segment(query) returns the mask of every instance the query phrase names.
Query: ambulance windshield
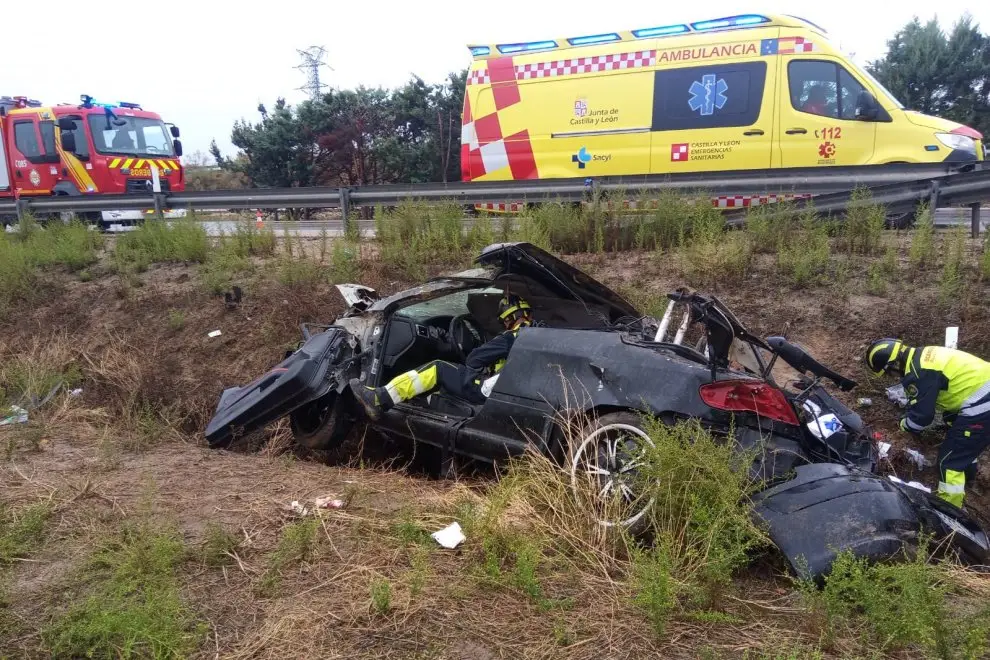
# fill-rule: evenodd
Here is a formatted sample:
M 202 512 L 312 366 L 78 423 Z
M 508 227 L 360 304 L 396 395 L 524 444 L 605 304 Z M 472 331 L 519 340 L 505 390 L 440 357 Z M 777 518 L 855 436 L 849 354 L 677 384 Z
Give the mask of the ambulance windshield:
M 879 90 L 891 102 L 899 109 L 903 110 L 905 106 L 867 70 L 854 62 L 850 59 L 849 61 L 856 69 L 859 73 L 873 84 L 875 88 Z
M 175 156 L 163 122 L 155 119 L 119 116 L 115 119 L 110 119 L 104 115 L 89 115 L 89 123 L 95 146 L 97 151 L 104 154 L 121 154 L 143 156 Z

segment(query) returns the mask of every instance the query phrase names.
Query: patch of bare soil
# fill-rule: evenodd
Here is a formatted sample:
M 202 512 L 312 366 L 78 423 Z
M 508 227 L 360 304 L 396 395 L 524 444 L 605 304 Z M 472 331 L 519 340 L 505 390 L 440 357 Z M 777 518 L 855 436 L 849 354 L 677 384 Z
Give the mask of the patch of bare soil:
M 244 300 L 232 309 L 202 288 L 195 266 L 157 264 L 138 276 L 138 287 L 112 274 L 87 283 L 67 274 L 50 273 L 43 297 L 0 322 L 0 361 L 14 358 L 39 338 L 68 337 L 71 359 L 82 372 L 82 397 L 38 413 L 32 443 L 22 442 L 23 428 L 0 429 L 10 459 L 0 467 L 0 502 L 10 506 L 49 500 L 55 506 L 44 547 L 10 568 L 7 590 L 9 633 L 0 632 L 0 656 L 47 657 L 37 630 L 58 610 L 65 580 L 109 531 L 135 515 L 150 515 L 176 525 L 191 552 L 182 569 L 183 595 L 209 625 L 197 658 L 507 658 L 698 657 L 704 648 L 717 657 L 739 657 L 748 649 L 788 649 L 817 644 L 816 630 L 803 623 L 791 585 L 761 564 L 722 609 L 739 624 L 675 620 L 659 640 L 629 599 L 601 596 L 622 591 L 617 585 L 571 585 L 568 608 L 546 608 L 518 591 L 484 582 L 482 548 L 470 543 L 450 552 L 419 536 L 451 523 L 464 505 L 476 504 L 490 480 L 439 481 L 400 470 L 332 466 L 284 452 L 284 427 L 260 453 L 206 450 L 201 435 L 223 389 L 249 381 L 281 359 L 300 340 L 299 323 L 332 321 L 344 302 L 328 283 L 293 287 L 264 276 L 240 282 Z M 941 342 L 944 325 L 960 324 L 963 348 L 990 353 L 990 316 L 983 288 L 949 309 L 936 303 L 935 275 L 892 284 L 890 296 L 879 298 L 863 293 L 864 266 L 844 294 L 831 287 L 792 290 L 762 257 L 746 281 L 721 283 L 713 289 L 753 331 L 765 336 L 787 332 L 823 362 L 862 383 L 846 400 L 871 397 L 875 405 L 857 410 L 899 446 L 917 447 L 932 459 L 938 447 L 896 435 L 897 410 L 883 398 L 882 385 L 867 378 L 861 363 L 862 350 L 872 338 L 894 334 L 918 343 Z M 618 290 L 658 297 L 684 283 L 676 264 L 645 252 L 616 255 L 573 255 L 568 260 Z M 309 507 L 316 497 L 332 494 L 347 501 L 344 509 L 321 511 L 311 551 L 299 560 L 272 568 L 288 527 L 305 520 L 285 507 L 295 500 Z M 409 285 L 383 265 L 363 261 L 359 281 L 387 294 Z M 197 556 L 217 524 L 236 540 L 236 546 L 218 566 Z M 990 513 L 990 476 L 985 465 L 970 502 L 985 514 Z M 903 477 L 933 483 L 936 475 L 899 463 L 888 467 Z M 383 608 L 381 584 L 389 584 L 388 603 Z

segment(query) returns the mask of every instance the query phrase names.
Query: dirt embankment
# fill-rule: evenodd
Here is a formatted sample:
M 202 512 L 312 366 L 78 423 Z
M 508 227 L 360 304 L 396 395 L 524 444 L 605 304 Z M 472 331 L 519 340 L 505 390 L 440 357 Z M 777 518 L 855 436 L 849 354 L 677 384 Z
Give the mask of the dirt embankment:
M 61 272 L 48 273 L 38 294 L 0 322 L 0 359 L 6 364 L 62 359 L 74 365 L 82 397 L 59 397 L 25 427 L 2 429 L 8 459 L 0 470 L 0 499 L 7 508 L 47 500 L 51 508 L 47 542 L 29 559 L 13 563 L 5 582 L 6 606 L 0 602 L 1 656 L 47 657 L 44 625 L 66 607 L 61 594 L 74 584 L 92 550 L 135 515 L 173 521 L 188 548 L 213 548 L 218 526 L 230 537 L 218 564 L 192 557 L 180 566 L 181 593 L 205 623 L 190 651 L 195 657 L 381 657 L 410 658 L 581 657 L 697 657 L 703 648 L 716 657 L 738 657 L 748 649 L 772 649 L 801 656 L 817 644 L 819 630 L 794 614 L 790 585 L 776 577 L 752 575 L 746 594 L 725 605 L 723 619 L 680 621 L 675 633 L 658 638 L 621 606 L 610 602 L 611 612 L 578 587 L 571 591 L 571 609 L 546 608 L 511 591 L 489 589 L 466 555 L 439 552 L 421 539 L 476 501 L 486 482 L 440 482 L 398 471 L 336 467 L 284 453 L 286 428 L 278 427 L 260 453 L 213 452 L 205 449 L 201 434 L 223 388 L 249 381 L 277 361 L 300 339 L 299 323 L 330 321 L 344 306 L 339 294 L 324 279 L 287 285 L 276 276 L 254 276 L 242 282 L 243 300 L 233 308 L 203 288 L 196 265 L 155 265 L 135 278 L 106 274 L 89 281 Z M 938 437 L 912 440 L 894 433 L 898 411 L 884 400 L 881 383 L 868 380 L 861 366 L 862 349 L 873 338 L 898 334 L 918 343 L 941 342 L 946 324 L 961 325 L 961 347 L 990 354 L 990 315 L 982 285 L 948 308 L 937 303 L 938 290 L 920 277 L 893 282 L 884 297 L 863 293 L 868 262 L 854 268 L 845 290 L 834 286 L 795 290 L 778 280 L 769 257 L 759 256 L 747 279 L 712 287 L 758 335 L 783 334 L 804 344 L 823 362 L 862 383 L 848 398 L 872 397 L 874 406 L 860 410 L 867 420 L 888 433 L 895 446 L 913 446 L 934 459 Z M 616 255 L 574 255 L 567 259 L 639 302 L 658 297 L 684 283 L 676 265 L 648 252 Z M 309 545 L 284 562 L 286 524 L 300 524 L 284 506 L 330 493 L 346 499 L 347 508 L 322 521 Z M 358 280 L 387 294 L 410 284 L 376 261 L 361 261 Z M 990 468 L 984 465 L 970 502 L 990 521 Z M 888 466 L 903 477 L 933 483 L 935 475 L 901 462 Z

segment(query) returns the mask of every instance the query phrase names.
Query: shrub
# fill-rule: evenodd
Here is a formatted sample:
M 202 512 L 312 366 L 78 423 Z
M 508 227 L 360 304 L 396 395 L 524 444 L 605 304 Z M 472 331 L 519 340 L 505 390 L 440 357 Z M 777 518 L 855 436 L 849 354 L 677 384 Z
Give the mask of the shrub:
M 358 243 L 339 239 L 334 241 L 331 255 L 330 278 L 334 283 L 351 283 L 358 279 L 360 248 Z
M 806 214 L 800 221 L 800 231 L 795 233 L 787 244 L 781 247 L 778 256 L 778 267 L 783 274 L 787 276 L 795 287 L 806 287 L 816 282 L 827 267 L 830 259 L 830 247 L 827 227 L 812 216 Z
M 871 263 L 868 269 L 867 280 L 867 291 L 873 295 L 880 296 L 886 296 L 888 283 L 890 278 L 896 275 L 898 268 L 896 250 L 890 245 L 885 251 L 883 260 L 876 260 Z
M 183 219 L 170 224 L 162 221 L 146 221 L 135 230 L 121 235 L 118 239 L 115 250 L 115 262 L 118 270 L 122 272 L 133 270 L 141 271 L 147 268 L 150 264 L 166 262 L 191 262 L 202 263 L 206 261 L 210 246 L 209 238 L 205 229 L 201 224 L 190 219 Z
M 922 268 L 932 263 L 934 259 L 934 220 L 928 204 L 921 204 L 916 211 L 914 228 L 909 251 L 909 263 L 912 268 Z
M 783 246 L 790 243 L 798 225 L 797 216 L 791 203 L 784 201 L 771 204 L 763 204 L 749 207 L 746 214 L 745 227 L 752 240 L 753 250 L 759 253 L 778 253 Z
M 965 269 L 966 235 L 965 230 L 961 227 L 956 227 L 946 236 L 943 245 L 943 267 L 939 281 L 939 301 L 944 305 L 949 305 L 955 302 L 962 293 L 965 282 Z
M 944 568 L 928 562 L 926 550 L 923 546 L 911 562 L 892 564 L 871 564 L 865 559 L 857 559 L 849 550 L 839 553 L 821 590 L 809 583 L 803 585 L 803 594 L 810 607 L 824 617 L 826 632 L 831 636 L 862 630 L 872 647 L 885 652 L 919 646 L 931 656 L 977 658 L 986 648 L 990 622 L 985 603 L 982 612 L 966 614 L 952 611 L 947 597 L 952 586 L 952 577 Z
M 867 188 L 859 187 L 853 191 L 841 233 L 846 247 L 850 252 L 864 254 L 872 254 L 879 249 L 886 220 L 886 212 L 883 206 L 872 201 L 872 192 Z
M 200 279 L 203 287 L 210 293 L 219 294 L 229 290 L 239 276 L 245 276 L 251 273 L 254 268 L 250 260 L 244 255 L 240 253 L 240 247 L 229 238 L 221 238 L 220 247 L 210 253 L 205 264 L 200 267 Z

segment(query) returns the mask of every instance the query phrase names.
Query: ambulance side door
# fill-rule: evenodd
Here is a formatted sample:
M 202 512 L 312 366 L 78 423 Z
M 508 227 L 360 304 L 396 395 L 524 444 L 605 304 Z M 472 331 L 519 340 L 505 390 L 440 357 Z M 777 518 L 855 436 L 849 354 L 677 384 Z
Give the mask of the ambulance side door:
M 731 61 L 655 70 L 651 169 L 655 173 L 763 169 L 770 167 L 773 136 L 774 106 L 773 84 L 776 74 L 776 58 L 762 58 L 758 60 L 735 62 Z
M 813 57 L 781 57 L 783 69 L 779 86 L 780 104 L 779 138 L 777 143 L 782 167 L 839 166 L 865 165 L 870 163 L 874 153 L 877 123 L 857 119 L 857 98 L 867 88 L 836 59 L 825 55 Z

